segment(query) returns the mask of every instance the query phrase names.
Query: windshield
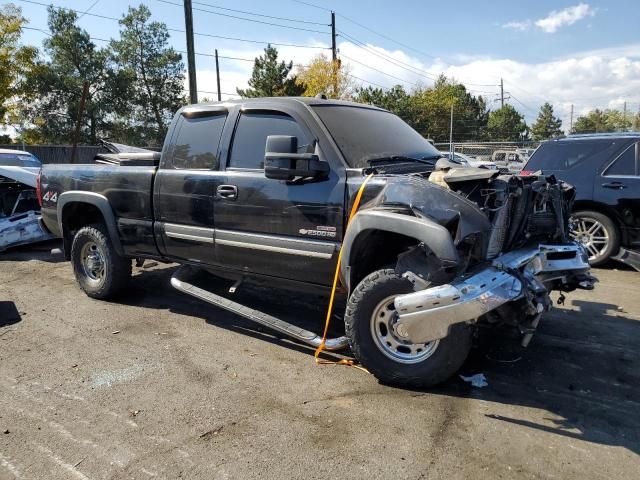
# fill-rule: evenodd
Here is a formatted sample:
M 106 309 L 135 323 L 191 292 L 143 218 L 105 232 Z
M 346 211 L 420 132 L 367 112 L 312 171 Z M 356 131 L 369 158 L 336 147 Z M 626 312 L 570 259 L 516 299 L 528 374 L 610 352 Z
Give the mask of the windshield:
M 364 107 L 331 105 L 313 105 L 312 107 L 330 132 L 350 167 L 363 168 L 370 166 L 368 160 L 386 157 L 396 157 L 398 162 L 408 157 L 418 159 L 435 158 L 442 156 L 430 143 L 397 116 L 388 112 Z
M 41 163 L 38 159 L 33 156 L 29 154 L 0 153 L 0 165 L 3 166 L 31 167 L 41 167 Z

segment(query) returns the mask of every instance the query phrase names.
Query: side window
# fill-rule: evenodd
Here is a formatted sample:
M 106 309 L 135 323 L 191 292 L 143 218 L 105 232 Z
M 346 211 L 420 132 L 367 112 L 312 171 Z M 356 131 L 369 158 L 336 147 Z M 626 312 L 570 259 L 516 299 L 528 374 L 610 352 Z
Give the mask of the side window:
M 608 167 L 605 173 L 606 176 L 617 176 L 621 175 L 628 176 L 634 176 L 637 174 L 636 169 L 636 144 L 632 144 L 617 158 L 613 164 Z
M 232 168 L 259 169 L 264 168 L 264 159 L 266 140 L 268 135 L 285 135 L 298 137 L 298 148 L 306 147 L 310 142 L 307 136 L 293 118 L 283 113 L 266 111 L 254 113 L 242 113 L 236 127 L 228 166 Z
M 226 115 L 219 115 L 190 118 L 183 117 L 179 124 L 177 136 L 172 146 L 172 166 L 176 169 L 217 169 L 219 164 L 217 154 L 222 131 L 226 120 Z

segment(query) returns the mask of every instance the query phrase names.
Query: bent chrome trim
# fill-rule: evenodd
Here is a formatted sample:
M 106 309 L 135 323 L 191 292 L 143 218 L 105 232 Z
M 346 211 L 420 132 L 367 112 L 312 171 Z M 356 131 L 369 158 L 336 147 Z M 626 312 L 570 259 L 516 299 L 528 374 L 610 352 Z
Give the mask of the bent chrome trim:
M 538 283 L 583 274 L 589 271 L 589 263 L 582 247 L 576 244 L 565 245 L 541 245 L 536 248 L 523 249 L 507 253 L 495 259 L 492 264 L 474 275 L 443 285 L 398 296 L 394 303 L 399 316 L 395 326 L 396 334 L 412 343 L 425 343 L 446 337 L 452 324 L 467 322 L 473 322 L 479 317 L 509 302 L 520 298 L 525 288 L 529 288 L 530 283 Z

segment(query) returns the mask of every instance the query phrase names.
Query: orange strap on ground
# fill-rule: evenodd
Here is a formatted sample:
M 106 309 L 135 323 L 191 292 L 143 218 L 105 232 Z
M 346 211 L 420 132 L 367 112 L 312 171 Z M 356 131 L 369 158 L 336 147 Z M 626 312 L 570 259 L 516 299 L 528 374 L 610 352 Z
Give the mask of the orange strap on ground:
M 324 350 L 333 309 L 335 294 L 339 278 L 342 254 L 342 244 L 339 252 L 328 306 L 322 340 L 314 354 L 316 364 L 339 364 L 351 366 L 366 371 L 366 369 L 355 364 L 352 360 L 342 359 L 338 361 L 323 360 L 319 358 L 320 353 Z M 359 207 L 363 193 L 368 182 L 374 174 L 369 174 L 365 179 L 358 191 L 356 196 L 348 218 L 345 230 L 345 235 L 352 219 Z

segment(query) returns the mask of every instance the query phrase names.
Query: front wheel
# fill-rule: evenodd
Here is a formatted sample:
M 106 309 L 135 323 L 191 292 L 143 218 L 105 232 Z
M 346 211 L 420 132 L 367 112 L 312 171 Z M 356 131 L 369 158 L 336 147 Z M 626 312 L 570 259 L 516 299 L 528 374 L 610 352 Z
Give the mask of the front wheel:
M 118 255 L 103 225 L 96 224 L 83 227 L 74 236 L 71 251 L 71 261 L 77 282 L 84 292 L 90 297 L 100 299 L 106 299 L 112 297 L 126 285 L 131 275 L 132 268 L 131 260 Z
M 429 387 L 443 382 L 460 369 L 470 350 L 472 330 L 467 324 L 457 324 L 452 326 L 448 337 L 423 344 L 412 344 L 395 335 L 395 324 L 398 318 L 394 303 L 395 296 L 412 292 L 414 288 L 409 281 L 397 275 L 393 269 L 383 269 L 372 273 L 362 280 L 354 290 L 348 301 L 345 317 L 345 327 L 352 351 L 356 358 L 383 383 L 418 388 Z

